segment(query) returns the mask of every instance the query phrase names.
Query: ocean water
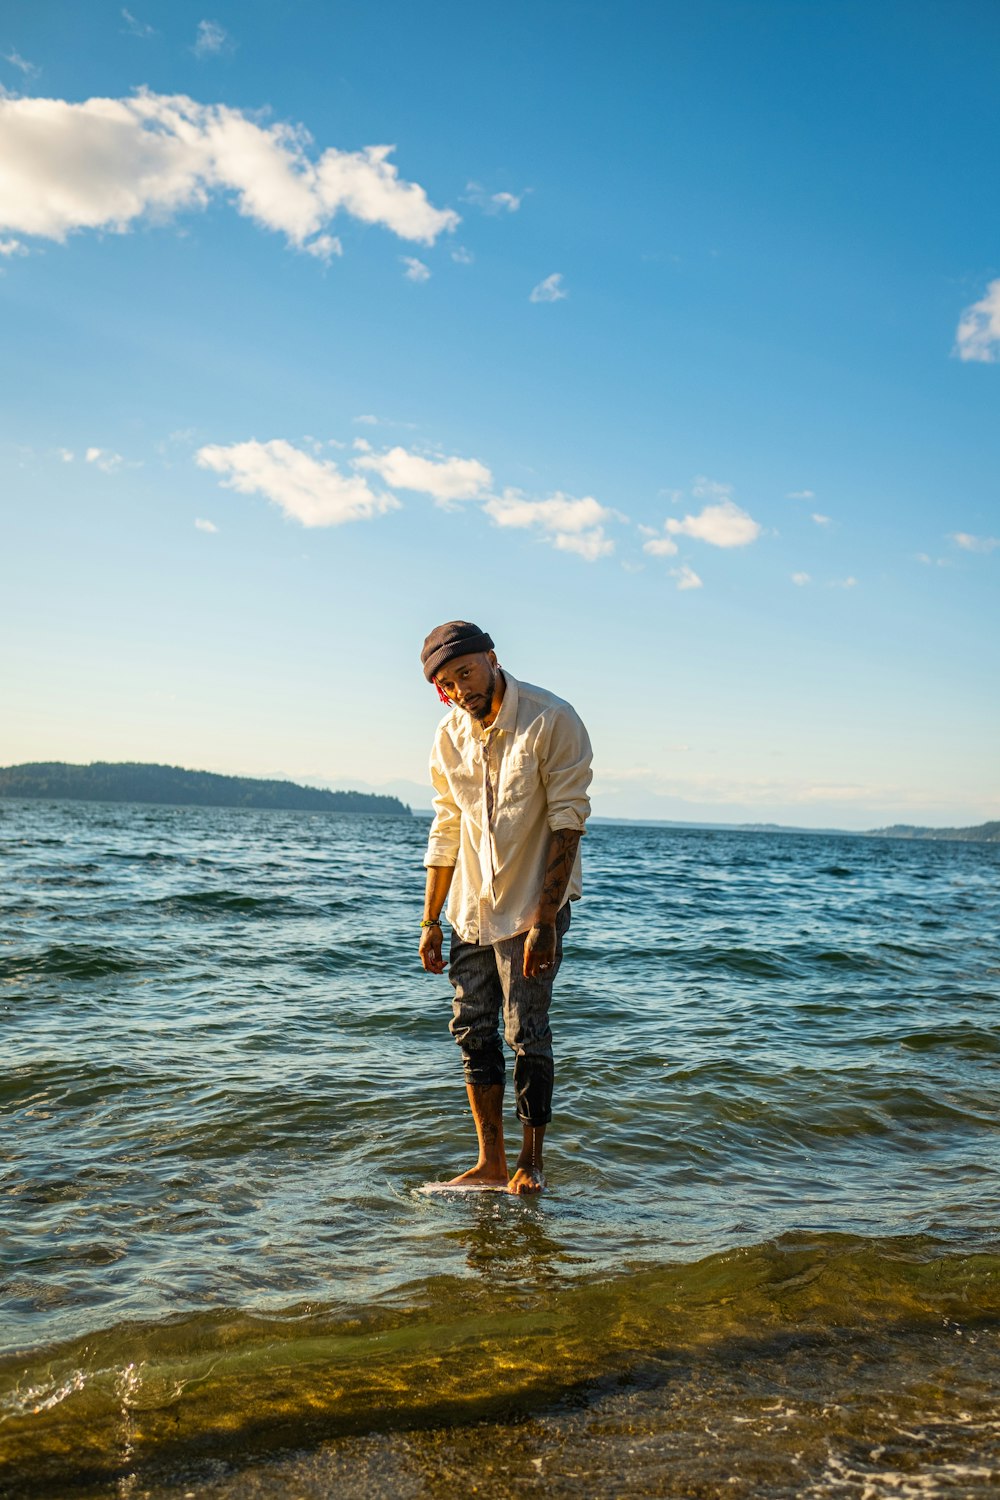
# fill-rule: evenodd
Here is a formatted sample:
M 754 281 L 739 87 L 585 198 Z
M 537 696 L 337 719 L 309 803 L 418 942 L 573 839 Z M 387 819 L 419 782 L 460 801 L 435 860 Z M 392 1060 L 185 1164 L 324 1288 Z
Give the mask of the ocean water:
M 538 1201 L 421 1195 L 420 1185 L 459 1172 L 475 1154 L 445 980 L 424 974 L 417 961 L 425 822 L 326 815 L 96 804 L 0 802 L 0 1102 L 0 1491 L 6 1496 L 443 1496 L 472 1491 L 568 1496 L 976 1496 L 1000 1489 L 1000 847 L 595 825 L 585 839 L 585 899 L 576 905 L 555 1002 L 556 1116 L 545 1151 L 550 1190 Z

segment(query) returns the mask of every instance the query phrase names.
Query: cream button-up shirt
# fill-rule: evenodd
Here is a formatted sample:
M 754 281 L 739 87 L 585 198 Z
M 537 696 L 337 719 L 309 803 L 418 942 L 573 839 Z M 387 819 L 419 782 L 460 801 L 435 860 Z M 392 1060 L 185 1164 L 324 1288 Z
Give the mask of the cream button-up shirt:
M 487 944 L 517 935 L 531 927 L 542 891 L 550 832 L 566 828 L 583 832 L 591 808 L 587 792 L 591 779 L 592 748 L 586 729 L 573 707 L 553 694 L 517 680 L 505 671 L 506 690 L 495 722 L 487 728 L 455 706 L 438 725 L 429 768 L 435 792 L 434 813 L 424 864 L 428 867 L 455 867 L 446 910 L 450 922 L 462 940 Z M 566 893 L 570 900 L 581 895 L 581 862 L 579 849 Z

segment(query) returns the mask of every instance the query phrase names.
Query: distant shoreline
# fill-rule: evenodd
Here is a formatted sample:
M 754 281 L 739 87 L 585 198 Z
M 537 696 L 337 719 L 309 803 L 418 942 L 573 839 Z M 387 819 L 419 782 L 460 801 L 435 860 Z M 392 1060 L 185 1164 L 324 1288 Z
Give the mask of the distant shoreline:
M 157 764 L 94 762 L 84 766 L 58 762 L 24 764 L 0 768 L 0 799 L 63 800 L 173 806 L 212 806 L 268 810 L 313 811 L 404 818 L 413 817 L 410 807 L 394 796 L 344 790 L 336 791 L 301 786 L 289 781 L 236 777 Z
M 87 765 L 53 762 L 0 767 L 0 801 L 13 799 L 129 802 L 144 805 L 240 807 L 265 810 L 320 811 L 430 820 L 430 809 L 413 808 L 395 795 L 304 786 L 288 780 L 238 777 L 150 763 L 93 762 Z M 866 830 L 808 827 L 767 823 L 744 823 L 605 816 L 595 815 L 591 822 L 609 826 L 656 827 L 680 830 L 785 834 L 929 841 L 1000 843 L 1000 820 L 962 828 L 938 828 L 901 824 Z

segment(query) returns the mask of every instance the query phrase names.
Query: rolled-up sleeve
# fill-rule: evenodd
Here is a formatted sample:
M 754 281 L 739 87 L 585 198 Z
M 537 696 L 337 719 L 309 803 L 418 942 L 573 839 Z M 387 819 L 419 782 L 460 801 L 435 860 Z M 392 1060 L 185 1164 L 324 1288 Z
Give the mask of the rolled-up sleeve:
M 586 728 L 574 710 L 566 705 L 546 717 L 546 723 L 537 748 L 541 778 L 546 790 L 548 827 L 553 831 L 569 829 L 583 833 L 590 808 L 588 790 L 592 777 L 592 748 Z
M 436 743 L 430 761 L 430 774 L 435 794 L 433 800 L 434 815 L 428 838 L 428 845 L 424 860 L 425 867 L 455 867 L 460 844 L 461 822 L 461 812 L 454 800 Z

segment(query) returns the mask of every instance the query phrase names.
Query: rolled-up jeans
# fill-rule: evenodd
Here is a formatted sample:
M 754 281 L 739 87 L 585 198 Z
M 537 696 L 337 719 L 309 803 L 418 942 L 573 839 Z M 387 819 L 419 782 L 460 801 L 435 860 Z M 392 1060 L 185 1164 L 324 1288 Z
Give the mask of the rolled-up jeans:
M 468 943 L 452 932 L 449 957 L 449 978 L 454 988 L 453 1013 L 450 1030 L 462 1052 L 466 1083 L 477 1086 L 504 1084 L 505 1064 L 499 1025 L 502 1011 L 504 1035 L 515 1056 L 513 1075 L 518 1118 L 525 1124 L 542 1127 L 550 1122 L 553 1085 L 553 1059 L 549 1012 L 553 984 L 562 959 L 562 940 L 570 924 L 570 902 L 565 903 L 556 916 L 556 953 L 552 968 L 536 978 L 523 977 L 524 933 L 490 944 Z

